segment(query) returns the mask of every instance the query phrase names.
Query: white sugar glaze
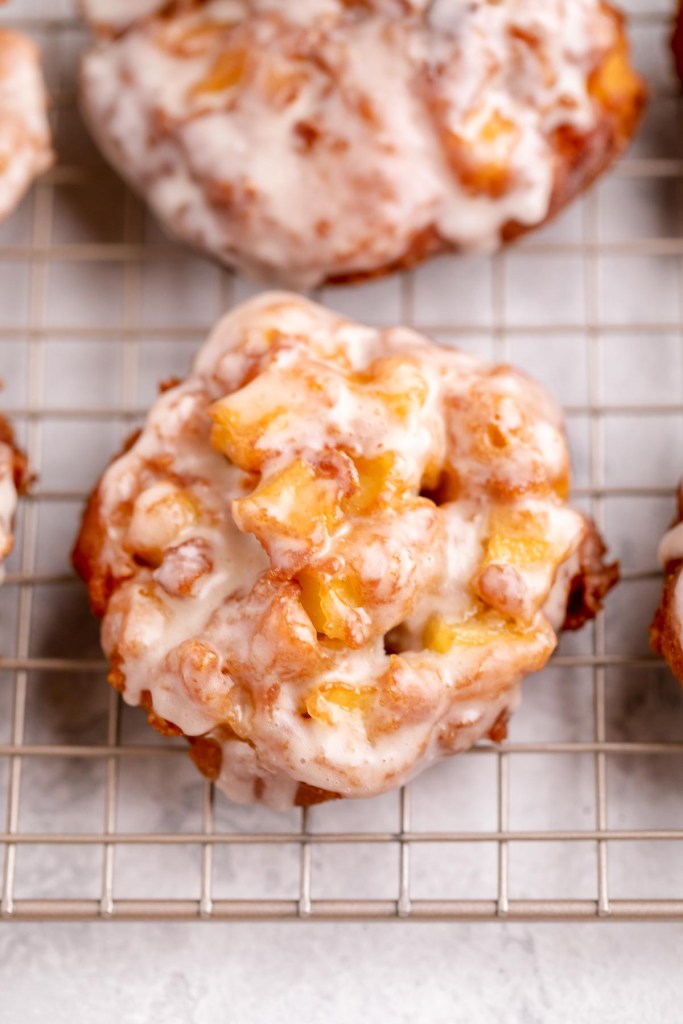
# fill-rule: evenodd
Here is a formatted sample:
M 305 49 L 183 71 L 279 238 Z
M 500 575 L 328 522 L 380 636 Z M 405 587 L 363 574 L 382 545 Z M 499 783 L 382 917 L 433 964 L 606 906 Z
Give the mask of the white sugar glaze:
M 670 562 L 683 559 L 683 523 L 677 523 L 663 537 L 659 547 L 658 554 L 659 561 L 663 569 Z
M 133 4 L 89 0 L 85 10 L 95 26 L 128 30 L 114 40 L 104 36 L 84 60 L 82 79 L 83 106 L 92 130 L 109 159 L 146 197 L 162 221 L 176 234 L 232 266 L 308 288 L 326 279 L 372 274 L 398 263 L 427 239 L 463 250 L 492 251 L 511 222 L 526 228 L 543 222 L 551 211 L 554 191 L 564 171 L 553 138 L 559 128 L 591 136 L 604 116 L 589 91 L 590 74 L 618 44 L 619 23 L 601 0 L 437 0 L 383 0 L 355 5 L 339 0 L 216 0 L 180 6 L 167 20 L 143 17 L 160 5 L 145 2 L 133 24 Z

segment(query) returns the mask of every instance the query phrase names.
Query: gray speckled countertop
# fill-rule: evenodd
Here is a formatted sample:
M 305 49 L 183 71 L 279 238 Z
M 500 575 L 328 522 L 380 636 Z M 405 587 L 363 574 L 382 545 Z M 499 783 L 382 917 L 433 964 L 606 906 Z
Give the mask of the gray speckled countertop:
M 0 930 L 0 1018 L 4 1024 L 173 1024 L 272 1024 L 276 1021 L 311 1024 L 423 1024 L 679 1024 L 683 984 L 680 963 L 683 928 L 675 925 L 505 925 L 501 926 L 289 925 L 98 925 L 21 925 Z
M 629 0 L 628 8 L 646 15 L 635 28 L 636 51 L 655 92 L 644 131 L 630 153 L 632 172 L 614 174 L 542 235 L 530 239 L 500 260 L 443 258 L 407 277 L 324 293 L 324 301 L 360 319 L 392 324 L 411 311 L 416 325 L 483 355 L 509 359 L 538 375 L 570 410 L 568 423 L 581 499 L 597 484 L 604 529 L 628 577 L 609 602 L 600 643 L 613 659 L 605 674 L 605 739 L 618 744 L 683 740 L 683 696 L 667 669 L 647 662 L 647 629 L 660 585 L 654 573 L 657 540 L 672 514 L 672 490 L 683 463 L 683 278 L 679 253 L 681 181 L 656 169 L 681 156 L 680 102 L 673 92 L 662 13 L 667 0 Z M 136 418 L 131 414 L 151 402 L 158 380 L 185 372 L 193 352 L 223 308 L 249 294 L 251 287 L 172 247 L 100 164 L 69 101 L 82 33 L 73 24 L 38 32 L 56 95 L 60 167 L 0 230 L 0 374 L 7 384 L 3 400 L 32 449 L 40 474 L 33 589 L 30 631 L 18 629 L 28 502 L 24 501 L 8 583 L 0 592 L 0 651 L 5 658 L 30 661 L 23 742 L 38 746 L 101 745 L 107 740 L 109 692 L 98 672 L 55 671 L 60 659 L 99 659 L 98 636 L 81 587 L 69 580 L 68 555 L 84 494 Z M 664 1024 L 681 1021 L 683 924 L 137 924 L 115 922 L 95 924 L 0 923 L 0 1024 L 138 1024 L 244 1022 L 407 1022 Z M 412 787 L 412 828 L 417 831 L 460 830 L 480 841 L 412 845 L 411 894 L 418 900 L 498 898 L 497 820 L 497 754 L 484 752 L 443 764 Z M 596 757 L 570 749 L 563 754 L 519 753 L 510 758 L 509 829 L 541 833 L 596 828 Z M 591 628 L 562 642 L 564 660 L 525 684 L 523 705 L 511 727 L 512 743 L 589 743 L 595 739 L 595 677 L 588 659 L 597 642 Z M 21 833 L 102 835 L 107 779 L 105 758 L 25 757 L 17 828 Z M 122 759 L 115 805 L 118 832 L 184 833 L 202 829 L 203 784 L 186 756 Z M 682 755 L 652 756 L 611 752 L 604 763 L 608 829 L 683 829 Z M 591 841 L 510 843 L 509 897 L 522 900 L 598 898 L 596 843 Z M 20 845 L 12 887 L 15 899 L 101 899 L 102 845 Z M 313 846 L 311 897 L 395 900 L 398 894 L 398 846 L 390 843 Z M 199 898 L 200 851 L 196 844 L 118 846 L 113 874 L 113 900 Z M 218 846 L 213 865 L 214 898 L 298 899 L 300 863 L 297 845 Z M 683 899 L 683 860 L 679 841 L 608 843 L 608 895 L 613 899 Z M 396 832 L 400 805 L 395 794 L 370 803 L 321 807 L 310 814 L 312 831 Z M 299 818 L 233 806 L 217 797 L 214 828 L 225 832 L 297 830 Z M 0 17 L 60 16 L 70 11 L 70 0 L 14 0 Z M 0 747 L 11 739 L 14 677 L 0 665 Z M 121 737 L 126 744 L 159 744 L 138 712 L 122 710 Z M 48 268 L 33 277 L 26 251 L 35 222 L 54 252 Z M 8 820 L 8 758 L 0 755 L 0 823 Z M 155 247 L 139 264 L 121 259 L 121 243 Z M 594 264 L 584 243 L 593 231 L 604 245 Z M 87 259 L 90 245 L 113 247 L 107 258 Z M 42 411 L 40 430 L 28 431 L 36 408 Z M 42 319 L 29 299 L 41 290 Z M 609 412 L 590 420 L 596 403 Z M 585 331 L 591 316 L 603 330 Z M 648 238 L 663 242 L 646 254 Z M 26 344 L 29 327 L 40 344 Z

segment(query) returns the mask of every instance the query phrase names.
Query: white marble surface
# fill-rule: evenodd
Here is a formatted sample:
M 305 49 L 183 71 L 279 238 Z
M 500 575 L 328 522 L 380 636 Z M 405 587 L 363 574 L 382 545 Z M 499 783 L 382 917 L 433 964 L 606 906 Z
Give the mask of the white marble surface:
M 91 925 L 0 924 L 0 1022 L 207 1024 L 221 1021 L 405 1021 L 525 1024 L 587 1021 L 647 1024 L 680 1020 L 682 925 L 331 925 L 109 924 Z M 623 243 L 679 235 L 678 181 L 612 177 L 600 184 L 596 204 L 579 203 L 542 236 L 529 240 L 500 261 L 442 259 L 413 275 L 324 293 L 326 302 L 362 319 L 389 323 L 402 319 L 410 295 L 417 325 L 481 354 L 510 358 L 542 378 L 568 407 L 577 486 L 587 487 L 596 471 L 608 486 L 672 488 L 683 464 L 683 417 L 609 415 L 604 422 L 604 464 L 592 463 L 588 402 L 676 404 L 683 393 L 681 258 L 606 254 L 591 279 L 580 249 L 538 253 L 539 243 L 578 243 L 593 209 L 603 241 Z M 24 409 L 29 398 L 48 412 L 32 447 L 43 491 L 86 491 L 130 427 L 109 410 L 146 407 L 160 379 L 182 372 L 219 311 L 253 290 L 199 259 L 181 255 L 126 203 L 120 182 L 98 174 L 56 184 L 50 241 L 57 248 L 120 243 L 126 238 L 155 244 L 157 254 L 132 272 L 116 260 L 54 259 L 44 280 L 46 339 L 32 365 L 24 334 L 31 321 L 31 268 L 26 258 L 3 259 L 0 284 L 3 335 L 0 346 L 5 408 Z M 511 829 L 591 829 L 596 823 L 595 764 L 592 755 L 516 755 L 511 760 Z M 106 775 L 104 762 L 61 758 L 25 761 L 18 828 L 25 832 L 102 832 Z M 184 755 L 135 759 L 121 766 L 117 830 L 183 833 L 201 828 L 202 782 Z M 106 738 L 109 694 L 100 674 L 35 671 L 29 674 L 25 741 L 37 744 L 102 744 Z M 413 788 L 413 828 L 489 833 L 496 829 L 496 754 L 464 756 L 420 779 Z M 609 828 L 683 827 L 682 757 L 609 756 L 607 770 Z M 666 669 L 609 668 L 606 679 L 606 731 L 612 741 L 682 739 L 683 698 Z M 552 667 L 525 685 L 524 703 L 511 728 L 513 742 L 593 740 L 594 734 L 592 669 Z M 597 898 L 595 843 L 513 843 L 510 864 L 511 898 Z M 417 898 L 496 898 L 498 885 L 495 841 L 413 848 L 410 891 Z M 395 844 L 315 847 L 312 878 L 313 898 L 397 898 L 399 856 Z M 97 628 L 88 613 L 82 587 L 64 582 L 36 586 L 28 651 L 35 658 L 98 658 Z M 13 895 L 19 898 L 99 898 L 103 851 L 96 846 L 35 846 L 20 847 Z M 140 846 L 117 850 L 114 898 L 199 898 L 199 853 L 193 846 Z M 296 847 L 218 848 L 213 872 L 215 898 L 297 898 L 300 864 Z M 609 893 L 614 898 L 683 898 L 681 843 L 616 843 L 609 844 Z M 653 570 L 657 540 L 673 511 L 670 497 L 610 497 L 603 504 L 605 531 L 628 573 Z M 659 92 L 633 156 L 681 156 L 680 101 L 674 99 L 661 24 L 641 23 L 635 38 L 639 58 Z M 647 656 L 647 625 L 657 599 L 657 579 L 626 581 L 611 600 L 604 620 L 607 652 Z M 81 504 L 76 498 L 40 502 L 35 571 L 44 578 L 64 577 Z M 394 795 L 370 803 L 319 808 L 311 816 L 312 830 L 370 832 L 397 828 L 399 807 Z M 60 105 L 57 121 L 61 165 L 87 172 L 99 164 L 75 113 Z M 218 798 L 215 827 L 229 832 L 297 829 L 298 817 L 237 808 Z M 46 49 L 51 78 L 62 98 L 71 91 L 79 33 L 69 29 L 54 36 Z M 10 582 L 0 593 L 0 650 L 6 658 L 18 655 L 18 587 Z M 30 243 L 35 194 L 0 230 L 0 251 Z M 71 0 L 15 0 L 0 15 L 64 14 Z M 121 737 L 130 744 L 157 742 L 139 713 L 124 710 Z M 13 677 L 0 670 L 0 744 L 10 737 Z M 595 363 L 582 325 L 594 305 L 605 331 Z M 590 653 L 593 631 L 563 641 L 562 653 Z M 0 823 L 6 816 L 7 760 L 0 757 Z M 10 573 L 21 568 L 24 516 Z M 138 327 L 134 344 L 121 344 L 123 323 Z M 653 12 L 656 0 L 630 0 L 629 8 Z M 633 333 L 639 321 L 657 329 Z
M 254 1024 L 356 1024 L 647 1024 L 679 1024 L 683 979 L 680 965 L 682 930 L 678 925 L 401 926 L 391 925 L 298 926 L 276 925 L 166 925 L 162 927 L 123 924 L 63 926 L 18 925 L 0 930 L 0 1018 L 4 1024 Z

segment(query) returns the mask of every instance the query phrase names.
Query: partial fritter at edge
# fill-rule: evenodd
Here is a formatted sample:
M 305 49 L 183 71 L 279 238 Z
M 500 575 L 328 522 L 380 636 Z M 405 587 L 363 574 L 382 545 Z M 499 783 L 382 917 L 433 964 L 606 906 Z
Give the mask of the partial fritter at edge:
M 660 603 L 650 630 L 650 639 L 653 650 L 663 656 L 678 679 L 683 685 L 683 483 L 679 486 L 677 514 L 672 525 L 663 538 L 659 547 L 659 560 L 664 570 L 664 583 Z
M 141 432 L 105 472 L 89 503 L 73 560 L 103 621 L 102 641 L 111 666 L 109 681 L 163 733 L 188 737 L 197 766 L 235 800 L 283 808 L 338 796 L 367 797 L 395 788 L 441 757 L 466 749 L 482 737 L 502 738 L 524 676 L 543 667 L 555 648 L 559 628 L 577 627 L 594 614 L 619 573 L 604 563 L 604 547 L 591 522 L 568 506 L 569 458 L 560 411 L 548 395 L 523 373 L 433 344 L 411 330 L 362 327 L 293 295 L 265 294 L 234 311 L 216 327 L 186 380 L 167 389 L 155 403 Z
M 677 72 L 682 83 L 683 81 L 683 0 L 679 0 L 677 13 L 674 26 L 674 31 L 672 39 L 672 48 Z
M 4 219 L 16 206 L 34 180 L 51 166 L 54 159 L 47 113 L 47 94 L 41 71 L 39 53 L 33 41 L 20 34 L 0 28 L 0 220 Z
M 0 415 L 0 583 L 4 577 L 3 563 L 12 550 L 14 541 L 13 533 L 14 523 L 19 494 L 24 490 L 29 481 L 28 463 L 25 456 L 16 445 L 12 429 L 4 418 Z
M 140 15 L 105 0 L 88 0 L 84 8 L 101 37 L 83 63 L 81 102 L 93 133 L 110 161 L 146 198 L 168 230 L 227 264 L 299 287 L 375 277 L 447 250 L 489 251 L 548 220 L 594 180 L 622 152 L 636 128 L 644 102 L 644 86 L 630 65 L 622 17 L 601 0 L 435 0 L 305 0 L 209 0 L 145 5 Z

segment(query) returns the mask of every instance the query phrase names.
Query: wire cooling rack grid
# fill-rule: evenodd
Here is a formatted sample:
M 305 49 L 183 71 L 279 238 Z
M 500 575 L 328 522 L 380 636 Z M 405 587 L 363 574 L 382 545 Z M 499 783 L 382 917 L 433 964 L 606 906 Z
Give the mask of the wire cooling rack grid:
M 325 301 L 355 316 L 379 322 L 407 321 L 445 341 L 526 366 L 552 387 L 566 406 L 576 465 L 576 499 L 593 512 L 623 563 L 624 581 L 595 626 L 565 640 L 548 670 L 525 684 L 525 699 L 505 745 L 483 745 L 423 776 L 401 793 L 364 803 L 342 803 L 282 816 L 232 805 L 199 777 L 182 747 L 160 739 L 106 687 L 96 628 L 67 561 L 82 502 L 103 465 L 143 414 L 160 379 L 180 373 L 220 312 L 249 293 L 248 286 L 167 242 L 94 151 L 74 109 L 74 70 L 83 35 L 69 2 L 15 0 L 0 19 L 31 31 L 44 48 L 52 90 L 60 162 L 0 231 L 0 370 L 7 385 L 2 404 L 17 426 L 40 479 L 21 507 L 16 548 L 0 598 L 0 813 L 1 916 L 6 919 L 600 919 L 683 918 L 683 798 L 683 696 L 667 671 L 647 650 L 647 628 L 660 585 L 655 556 L 657 538 L 670 517 L 683 444 L 683 164 L 680 106 L 664 50 L 671 10 L 631 0 L 636 51 L 654 91 L 645 131 L 617 171 L 550 229 L 494 260 L 443 259 L 402 278 L 324 293 Z

